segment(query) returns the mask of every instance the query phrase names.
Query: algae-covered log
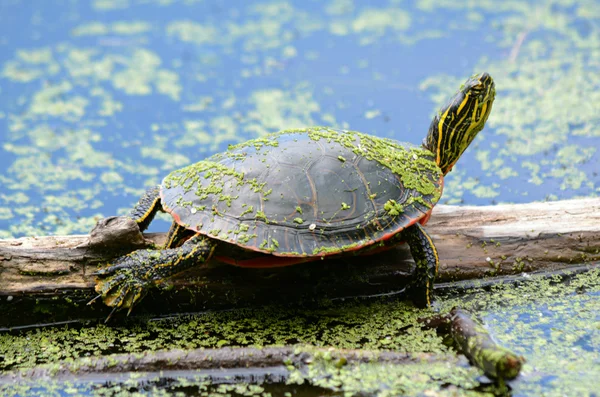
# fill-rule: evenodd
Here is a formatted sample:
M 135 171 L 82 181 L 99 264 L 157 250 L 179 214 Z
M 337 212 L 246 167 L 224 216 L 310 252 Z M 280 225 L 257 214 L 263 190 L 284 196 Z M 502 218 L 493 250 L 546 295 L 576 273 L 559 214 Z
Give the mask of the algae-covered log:
M 216 349 L 197 349 L 183 350 L 177 349 L 161 351 L 80 358 L 76 360 L 66 360 L 60 363 L 43 365 L 29 369 L 6 372 L 0 376 L 0 383 L 36 378 L 68 378 L 74 375 L 93 374 L 122 373 L 132 371 L 149 372 L 187 370 L 209 370 L 244 369 L 248 375 L 261 368 L 267 368 L 275 372 L 283 372 L 284 377 L 289 369 L 296 369 L 310 364 L 317 359 L 323 359 L 338 367 L 359 363 L 383 363 L 400 364 L 456 361 L 456 356 L 452 354 L 413 353 L 325 348 L 318 348 L 310 346 L 258 347 L 224 347 Z
M 476 319 L 461 309 L 455 308 L 450 312 L 451 330 L 451 334 L 460 351 L 467 356 L 473 364 L 484 371 L 490 377 L 502 380 L 510 380 L 515 378 L 519 373 L 525 358 L 519 356 L 495 343 L 492 338 L 483 325 Z
M 441 263 L 437 282 L 479 278 L 492 275 L 509 275 L 535 271 L 553 271 L 600 258 L 600 198 L 554 202 L 478 207 L 436 206 L 427 227 L 440 253 Z M 407 247 L 401 246 L 384 253 L 367 257 L 353 257 L 315 262 L 278 269 L 242 269 L 214 262 L 205 267 L 198 267 L 173 281 L 171 290 L 166 293 L 154 292 L 135 311 L 176 311 L 235 306 L 304 298 L 316 299 L 368 295 L 401 291 L 409 278 L 412 261 Z M 4 312 L 53 313 L 53 320 L 77 317 L 90 308 L 106 309 L 100 304 L 89 307 L 83 304 L 93 296 L 93 277 L 89 275 L 101 264 L 118 254 L 148 243 L 125 218 L 110 218 L 101 222 L 90 238 L 85 236 L 33 237 L 0 241 L 0 300 L 6 308 Z M 147 234 L 145 238 L 159 245 L 165 234 Z M 15 317 L 3 316 L 2 325 L 14 324 Z M 62 307 L 65 315 L 58 315 Z
M 456 349 L 467 357 L 472 364 L 483 371 L 489 378 L 497 380 L 499 384 L 504 384 L 505 381 L 515 379 L 519 374 L 522 366 L 525 361 L 524 357 L 520 356 L 496 343 L 484 325 L 477 316 L 465 310 L 455 307 L 447 313 L 443 313 L 420 319 L 425 328 L 436 329 L 438 333 L 449 335 Z

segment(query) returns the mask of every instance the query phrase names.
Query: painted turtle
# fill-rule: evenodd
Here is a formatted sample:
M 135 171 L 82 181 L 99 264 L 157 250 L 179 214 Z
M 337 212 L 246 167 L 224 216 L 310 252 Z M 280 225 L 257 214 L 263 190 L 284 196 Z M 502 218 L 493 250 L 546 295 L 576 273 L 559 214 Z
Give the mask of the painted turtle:
M 405 242 L 409 244 L 416 266 L 410 290 L 412 299 L 420 307 L 429 306 L 438 264 L 437 250 L 423 227 L 442 193 L 443 179 L 487 121 L 495 95 L 493 79 L 487 73 L 471 76 L 449 102 L 434 117 L 423 145 L 418 146 L 351 131 L 339 131 L 319 127 L 282 131 L 230 147 L 226 151 L 171 173 L 157 186 L 148 190 L 130 213 L 143 232 L 159 210 L 169 212 L 174 220 L 164 247 L 159 250 L 142 249 L 118 258 L 113 264 L 96 272 L 96 290 L 107 304 L 115 309 L 132 308 L 151 286 L 194 265 L 205 262 L 214 254 L 222 261 L 243 267 L 273 267 L 290 265 L 338 255 L 367 254 Z M 230 257 L 227 252 L 251 251 L 261 253 L 245 261 L 242 256 Z

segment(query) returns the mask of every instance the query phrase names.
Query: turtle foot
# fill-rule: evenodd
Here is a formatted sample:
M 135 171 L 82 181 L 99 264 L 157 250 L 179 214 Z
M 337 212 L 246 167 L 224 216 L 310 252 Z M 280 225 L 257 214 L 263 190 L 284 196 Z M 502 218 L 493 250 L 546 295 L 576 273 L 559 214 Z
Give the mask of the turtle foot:
M 147 254 L 143 251 L 137 251 L 124 257 L 119 258 L 116 263 L 93 273 L 96 277 L 96 282 L 95 291 L 100 294 L 89 303 L 91 303 L 100 297 L 106 305 L 114 308 L 106 321 L 109 319 L 114 312 L 119 310 L 128 309 L 128 316 L 133 308 L 145 295 L 153 282 L 144 276 L 148 272 L 144 272 L 144 258 L 147 258 Z
M 206 237 L 199 235 L 191 238 L 179 247 L 160 250 L 138 250 L 117 259 L 114 264 L 93 273 L 96 277 L 96 284 L 95 289 L 106 305 L 113 307 L 113 312 L 127 308 L 129 313 L 135 305 L 140 301 L 151 287 L 162 283 L 172 276 L 200 263 L 204 263 L 210 256 L 217 245 Z

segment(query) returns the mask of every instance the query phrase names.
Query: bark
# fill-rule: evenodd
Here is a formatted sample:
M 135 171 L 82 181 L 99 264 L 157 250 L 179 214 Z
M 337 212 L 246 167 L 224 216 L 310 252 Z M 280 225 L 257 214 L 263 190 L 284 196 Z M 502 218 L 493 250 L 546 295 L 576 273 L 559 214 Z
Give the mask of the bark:
M 489 276 L 505 276 L 537 271 L 555 271 L 598 260 L 600 256 L 600 198 L 553 202 L 479 207 L 437 205 L 427 227 L 437 247 L 441 260 L 438 282 L 474 279 Z M 377 255 L 348 257 L 335 260 L 321 260 L 300 265 L 273 269 L 244 269 L 214 262 L 177 277 L 172 283 L 175 288 L 165 294 L 147 298 L 149 307 L 156 309 L 161 303 L 181 305 L 180 310 L 239 306 L 240 302 L 261 304 L 309 297 L 328 298 L 394 293 L 402 290 L 410 276 L 412 261 L 407 247 L 403 245 Z M 93 296 L 93 270 L 113 257 L 151 242 L 161 244 L 165 234 L 147 234 L 142 238 L 133 223 L 125 218 L 109 218 L 100 222 L 90 236 L 64 236 L 32 237 L 0 241 L 0 302 L 8 302 L 11 309 L 19 309 L 19 304 L 34 299 L 36 303 L 83 303 Z M 71 308 L 65 308 L 66 316 L 52 317 L 56 321 L 71 317 Z M 83 311 L 85 306 L 80 304 L 78 310 Z

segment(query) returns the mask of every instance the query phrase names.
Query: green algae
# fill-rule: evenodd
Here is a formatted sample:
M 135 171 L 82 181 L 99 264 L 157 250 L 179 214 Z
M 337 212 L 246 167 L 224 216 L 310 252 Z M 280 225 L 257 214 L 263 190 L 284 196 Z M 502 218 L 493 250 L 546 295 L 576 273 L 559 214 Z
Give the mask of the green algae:
M 196 196 L 202 200 L 206 199 L 211 195 L 218 195 L 218 201 L 224 201 L 229 203 L 235 198 L 228 194 L 223 194 L 223 187 L 221 183 L 225 177 L 231 176 L 237 179 L 239 184 L 244 183 L 244 175 L 231 168 L 212 161 L 202 161 L 179 170 L 175 171 L 167 176 L 163 182 L 163 186 L 167 189 L 173 188 L 177 186 L 182 186 L 186 191 L 190 190 L 197 181 L 201 173 L 204 173 L 204 177 L 211 182 L 207 187 L 199 183 L 197 184 L 198 188 L 195 192 Z M 262 211 L 257 211 L 255 217 L 266 221 L 266 217 Z M 186 204 L 181 201 L 183 197 L 180 197 L 179 202 L 180 206 Z M 262 191 L 263 186 L 257 186 L 258 191 Z M 196 208 L 199 212 L 204 209 Z
M 384 208 L 388 213 L 391 217 L 400 215 L 403 211 L 404 209 L 403 205 L 402 205 L 398 203 L 394 200 L 389 200 L 385 203 Z
M 313 255 L 320 255 L 333 254 L 346 251 L 350 251 L 358 248 L 364 245 L 364 241 L 359 241 L 361 242 L 357 242 L 340 246 L 336 246 L 332 247 L 325 246 L 314 248 L 312 252 Z
M 27 368 L 31 366 L 90 355 L 140 352 L 166 348 L 183 348 L 218 347 L 224 343 L 229 346 L 274 346 L 293 343 L 344 348 L 389 349 L 410 352 L 446 352 L 447 348 L 442 344 L 442 340 L 431 330 L 421 330 L 417 319 L 421 312 L 403 304 L 388 305 L 379 303 L 367 304 L 350 303 L 332 306 L 326 303 L 321 309 L 305 310 L 270 307 L 262 309 L 239 309 L 234 311 L 209 313 L 204 315 L 184 316 L 169 320 L 130 323 L 127 327 L 99 325 L 77 329 L 67 327 L 44 330 L 28 331 L 19 336 L 0 334 L 0 354 L 4 357 L 3 368 Z M 24 356 L 21 351 L 29 351 Z
M 432 155 L 428 150 L 416 147 L 406 148 L 401 143 L 386 139 L 372 136 L 353 131 L 348 131 L 343 134 L 338 134 L 333 130 L 325 128 L 308 130 L 309 136 L 314 140 L 324 139 L 337 142 L 350 149 L 356 154 L 363 156 L 369 160 L 378 162 L 399 176 L 404 188 L 413 189 L 421 195 L 432 195 L 431 201 L 434 205 L 442 194 L 437 184 L 441 176 L 441 172 L 433 160 Z M 415 197 L 409 197 L 405 205 L 411 205 Z
M 61 360 L 75 360 L 81 357 L 121 353 L 137 353 L 168 348 L 190 349 L 227 346 L 276 346 L 296 344 L 347 349 L 390 350 L 404 352 L 431 352 L 445 354 L 449 352 L 441 337 L 431 330 L 423 330 L 418 319 L 429 313 L 401 303 L 375 300 L 371 302 L 322 303 L 314 309 L 292 309 L 273 306 L 259 309 L 241 309 L 149 321 L 131 321 L 126 325 L 101 325 L 72 328 L 68 326 L 42 330 L 25 331 L 18 335 L 0 334 L 0 354 L 4 359 L 2 369 L 26 369 L 36 365 L 57 363 Z M 596 382 L 597 367 L 595 347 L 600 343 L 599 312 L 600 272 L 597 268 L 586 273 L 571 277 L 565 282 L 564 277 L 535 278 L 512 285 L 496 285 L 487 290 L 475 287 L 457 296 L 448 295 L 437 297 L 442 313 L 456 305 L 479 312 L 494 336 L 503 345 L 527 358 L 523 377 L 511 382 L 513 393 L 528 395 L 565 395 L 571 391 L 586 394 Z M 447 362 L 416 362 L 400 365 L 371 363 L 349 366 L 332 355 L 320 354 L 305 368 L 291 368 L 290 384 L 310 384 L 349 395 L 360 392 L 388 395 L 422 395 L 426 390 L 441 395 L 493 395 L 499 390 L 485 388 L 478 370 L 468 365 L 464 359 L 449 357 Z M 577 313 L 577 321 L 563 321 Z M 549 376 L 553 377 L 549 384 L 542 380 Z M 12 390 L 13 385 L 0 390 Z M 311 348 L 299 346 L 301 351 Z
M 114 34 L 119 35 L 136 35 L 146 33 L 151 30 L 151 24 L 144 21 L 118 21 L 110 24 L 106 24 L 99 22 L 91 22 L 77 26 L 72 31 L 72 35 L 76 37 L 79 36 L 89 36 Z
M 178 21 L 170 23 L 166 30 L 167 35 L 177 37 L 179 40 L 187 42 L 193 42 L 194 44 L 201 45 L 205 43 L 212 43 L 218 38 L 218 32 L 215 27 L 189 21 Z
M 450 362 L 442 363 L 428 362 L 400 365 L 372 363 L 346 366 L 339 368 L 324 356 L 310 364 L 307 371 L 294 371 L 288 382 L 292 384 L 302 384 L 306 382 L 328 389 L 340 392 L 344 396 L 362 395 L 395 396 L 437 395 L 441 396 L 460 395 L 466 395 L 481 396 L 486 394 L 473 391 L 480 385 L 474 378 L 478 371 L 467 367 L 464 362 Z
M 55 75 L 61 69 L 53 58 L 52 49 L 47 48 L 23 49 L 17 51 L 15 58 L 5 63 L 2 69 L 2 77 L 8 78 L 17 82 L 26 83 L 47 75 Z
M 303 35 L 323 28 L 322 23 L 310 13 L 287 2 L 272 2 L 248 6 L 246 11 L 250 17 L 245 21 L 231 20 L 226 23 L 218 22 L 199 23 L 188 20 L 177 20 L 170 22 L 167 28 L 168 34 L 182 41 L 200 45 L 206 43 L 217 44 L 226 48 L 230 48 L 234 45 L 239 45 L 244 52 L 253 53 L 277 49 L 284 49 L 283 53 L 289 55 L 289 48 L 294 39 L 294 35 L 285 30 L 290 23 Z
M 269 135 L 264 137 L 254 139 L 235 145 L 230 145 L 228 148 L 229 151 L 232 151 L 248 147 L 253 146 L 257 151 L 265 147 L 278 147 L 279 143 L 277 139 L 277 135 Z
M 151 93 L 154 87 L 159 93 L 169 96 L 172 100 L 179 100 L 180 94 L 182 88 L 179 84 L 179 75 L 174 72 L 164 69 L 159 68 L 161 61 L 158 55 L 150 51 L 143 49 L 139 49 L 133 52 L 128 68 L 117 72 L 112 79 L 114 87 L 121 90 L 130 95 L 147 95 Z

